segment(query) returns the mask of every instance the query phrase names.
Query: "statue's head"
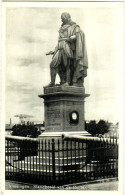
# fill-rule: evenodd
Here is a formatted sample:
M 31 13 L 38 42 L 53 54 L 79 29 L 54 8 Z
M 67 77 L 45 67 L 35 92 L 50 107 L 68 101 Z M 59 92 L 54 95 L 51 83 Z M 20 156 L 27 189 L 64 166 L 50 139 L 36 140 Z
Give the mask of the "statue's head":
M 63 23 L 68 23 L 71 19 L 71 17 L 69 13 L 65 12 L 61 14 L 61 19 Z

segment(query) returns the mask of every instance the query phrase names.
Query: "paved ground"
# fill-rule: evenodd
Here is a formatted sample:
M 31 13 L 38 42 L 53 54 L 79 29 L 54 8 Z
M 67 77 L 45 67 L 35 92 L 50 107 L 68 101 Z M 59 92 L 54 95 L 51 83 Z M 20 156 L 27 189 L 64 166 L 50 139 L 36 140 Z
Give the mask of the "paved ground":
M 118 189 L 118 181 L 114 180 L 115 181 L 107 181 L 95 183 L 87 184 L 78 185 L 57 187 L 58 188 L 45 186 L 40 185 L 26 184 L 18 183 L 16 182 L 6 181 L 6 184 L 5 189 L 8 190 L 89 190 L 87 191 L 92 190 L 99 190 L 112 191 L 110 190 L 115 191 L 119 190 Z

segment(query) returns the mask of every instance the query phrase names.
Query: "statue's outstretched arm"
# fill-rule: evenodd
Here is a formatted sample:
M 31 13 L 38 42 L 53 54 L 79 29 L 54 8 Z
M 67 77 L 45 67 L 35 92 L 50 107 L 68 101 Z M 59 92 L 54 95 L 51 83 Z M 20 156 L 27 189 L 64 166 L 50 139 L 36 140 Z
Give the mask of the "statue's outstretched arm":
M 56 46 L 54 51 L 49 51 L 51 52 L 46 53 L 46 55 L 53 55 L 57 52 L 58 48 L 58 46 Z
M 54 51 L 49 51 L 51 52 L 46 53 L 46 55 L 53 55 L 54 53 Z

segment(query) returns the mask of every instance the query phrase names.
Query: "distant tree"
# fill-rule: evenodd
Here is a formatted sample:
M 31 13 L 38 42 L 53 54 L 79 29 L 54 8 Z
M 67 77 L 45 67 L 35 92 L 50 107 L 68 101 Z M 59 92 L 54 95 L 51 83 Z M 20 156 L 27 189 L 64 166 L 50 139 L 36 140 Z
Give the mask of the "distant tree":
M 32 124 L 27 125 L 23 124 L 24 125 L 19 124 L 18 125 L 14 125 L 12 129 L 12 135 L 17 136 L 29 137 L 34 138 L 39 137 L 37 136 L 41 134 L 41 132 L 37 129 L 39 128 L 37 128 Z
M 97 128 L 97 130 L 98 134 L 102 134 L 102 135 L 108 132 L 109 130 L 109 123 L 104 121 L 105 120 L 100 120 L 97 125 L 98 130 Z
M 85 123 L 85 127 L 86 131 L 88 131 L 90 134 L 95 135 L 97 131 L 97 125 L 95 120 L 91 120 L 89 123 Z
M 100 120 L 97 124 L 95 120 L 93 120 L 88 123 L 85 123 L 85 130 L 87 131 L 92 135 L 94 135 L 92 136 L 99 134 L 97 135 L 101 134 L 102 135 L 108 132 L 109 130 L 109 123 L 103 120 Z

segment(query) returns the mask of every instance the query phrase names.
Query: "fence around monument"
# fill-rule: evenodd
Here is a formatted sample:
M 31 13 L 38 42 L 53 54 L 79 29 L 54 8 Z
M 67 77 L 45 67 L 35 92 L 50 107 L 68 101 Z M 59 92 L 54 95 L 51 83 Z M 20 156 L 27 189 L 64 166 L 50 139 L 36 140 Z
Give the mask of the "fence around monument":
M 30 138 L 25 138 L 14 136 L 6 136 L 5 147 L 6 147 L 5 152 L 6 152 L 5 159 L 6 157 L 5 175 L 6 179 L 24 182 L 41 184 L 48 185 L 61 185 L 82 182 L 87 181 L 91 181 L 99 179 L 108 178 L 118 177 L 118 140 L 115 138 L 98 138 L 88 137 L 80 139 L 71 136 L 60 139 L 53 139 L 45 140 Z

